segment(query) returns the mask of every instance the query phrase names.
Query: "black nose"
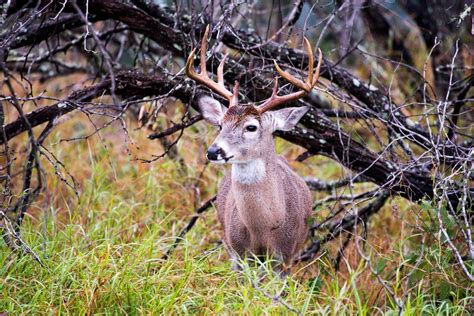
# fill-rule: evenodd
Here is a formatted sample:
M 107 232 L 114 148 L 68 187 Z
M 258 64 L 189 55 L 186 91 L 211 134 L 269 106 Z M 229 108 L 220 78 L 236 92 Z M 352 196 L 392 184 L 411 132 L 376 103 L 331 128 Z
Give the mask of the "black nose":
M 208 149 L 207 154 L 207 159 L 212 161 L 213 160 L 218 160 L 218 157 L 219 155 L 224 156 L 224 154 L 223 150 L 219 147 L 215 145 L 211 145 Z

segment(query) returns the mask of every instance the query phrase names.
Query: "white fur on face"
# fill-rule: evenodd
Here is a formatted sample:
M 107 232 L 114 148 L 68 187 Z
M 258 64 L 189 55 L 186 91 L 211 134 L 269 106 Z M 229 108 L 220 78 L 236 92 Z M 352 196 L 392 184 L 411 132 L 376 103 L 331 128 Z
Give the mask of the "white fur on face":
M 266 170 L 264 161 L 261 159 L 257 159 L 244 163 L 236 163 L 232 164 L 232 180 L 245 184 L 250 184 L 255 183 L 261 180 L 265 175 Z
M 243 125 L 243 135 L 245 140 L 250 141 L 256 140 L 260 137 L 261 133 L 260 131 L 261 127 L 260 122 L 256 119 L 253 118 L 249 120 Z M 255 131 L 247 131 L 246 128 L 252 125 L 257 127 L 257 130 Z
M 257 157 L 247 157 L 247 153 L 256 147 L 261 135 L 261 130 L 262 126 L 258 120 L 254 118 L 250 118 L 242 124 L 236 127 L 232 125 L 226 125 L 224 122 L 224 126 L 215 140 L 213 145 L 220 148 L 225 155 L 225 157 L 219 154 L 217 160 L 210 161 L 213 163 L 231 163 L 229 164 L 238 163 L 236 164 L 248 163 L 250 159 L 254 159 Z M 251 125 L 256 127 L 256 131 L 248 131 L 246 128 Z

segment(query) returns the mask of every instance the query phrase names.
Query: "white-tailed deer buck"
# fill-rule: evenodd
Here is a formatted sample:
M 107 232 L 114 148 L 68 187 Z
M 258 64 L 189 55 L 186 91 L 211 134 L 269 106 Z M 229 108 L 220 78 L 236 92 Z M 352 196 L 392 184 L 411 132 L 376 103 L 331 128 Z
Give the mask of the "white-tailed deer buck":
M 227 109 L 217 101 L 208 96 L 201 97 L 198 102 L 203 116 L 208 122 L 220 128 L 220 133 L 207 152 L 207 158 L 213 163 L 229 163 L 233 166 L 223 179 L 218 190 L 216 204 L 219 219 L 224 229 L 224 242 L 231 259 L 236 259 L 236 255 L 243 257 L 247 254 L 258 255 L 270 255 L 287 266 L 292 263 L 296 255 L 300 252 L 308 234 L 307 219 L 312 211 L 312 198 L 305 181 L 292 170 L 284 158 L 276 155 L 272 133 L 276 130 L 288 131 L 292 129 L 307 111 L 308 107 L 295 107 L 272 111 L 268 110 L 284 103 L 300 98 L 312 90 L 318 79 L 322 56 L 319 50 L 319 63 L 313 75 L 313 55 L 309 42 L 305 39 L 305 47 L 309 57 L 309 70 L 306 83 L 281 70 L 275 61 L 275 67 L 280 75 L 301 90 L 284 96 L 277 96 L 278 83 L 276 78 L 272 96 L 259 106 L 242 106 L 238 104 L 238 82 L 234 85 L 233 93 L 224 87 L 223 73 L 224 57 L 218 68 L 217 83 L 210 79 L 206 69 L 206 52 L 208 33 L 207 29 L 201 43 L 200 74 L 193 69 L 194 49 L 186 62 L 186 74 L 195 81 L 209 88 L 229 101 L 229 105 Z

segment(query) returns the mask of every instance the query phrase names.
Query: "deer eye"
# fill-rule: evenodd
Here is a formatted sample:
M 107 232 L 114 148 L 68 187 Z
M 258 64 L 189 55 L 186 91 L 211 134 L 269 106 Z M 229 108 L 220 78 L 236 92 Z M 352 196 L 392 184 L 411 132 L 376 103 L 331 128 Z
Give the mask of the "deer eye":
M 249 125 L 245 127 L 246 131 L 253 132 L 255 132 L 257 130 L 257 126 L 253 125 Z

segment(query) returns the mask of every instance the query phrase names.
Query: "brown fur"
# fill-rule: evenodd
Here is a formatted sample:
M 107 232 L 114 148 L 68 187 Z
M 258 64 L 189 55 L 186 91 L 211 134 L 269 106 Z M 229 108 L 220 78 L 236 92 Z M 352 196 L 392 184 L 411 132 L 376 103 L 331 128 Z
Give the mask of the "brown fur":
M 234 126 L 239 124 L 246 119 L 251 116 L 255 117 L 256 119 L 260 121 L 261 117 L 260 118 L 260 114 L 256 108 L 252 106 L 231 106 L 226 112 L 224 118 L 225 121 L 229 122 L 233 122 Z
M 311 215 L 312 203 L 311 194 L 304 180 L 292 171 L 284 158 L 275 156 L 274 152 L 265 158 L 266 175 L 261 181 L 253 184 L 243 184 L 232 180 L 231 171 L 227 172 L 220 185 L 216 203 L 219 219 L 224 229 L 225 235 L 224 240 L 228 250 L 233 251 L 241 257 L 249 254 L 260 255 L 272 254 L 287 265 L 292 263 L 296 255 L 300 252 L 308 234 L 307 219 Z

